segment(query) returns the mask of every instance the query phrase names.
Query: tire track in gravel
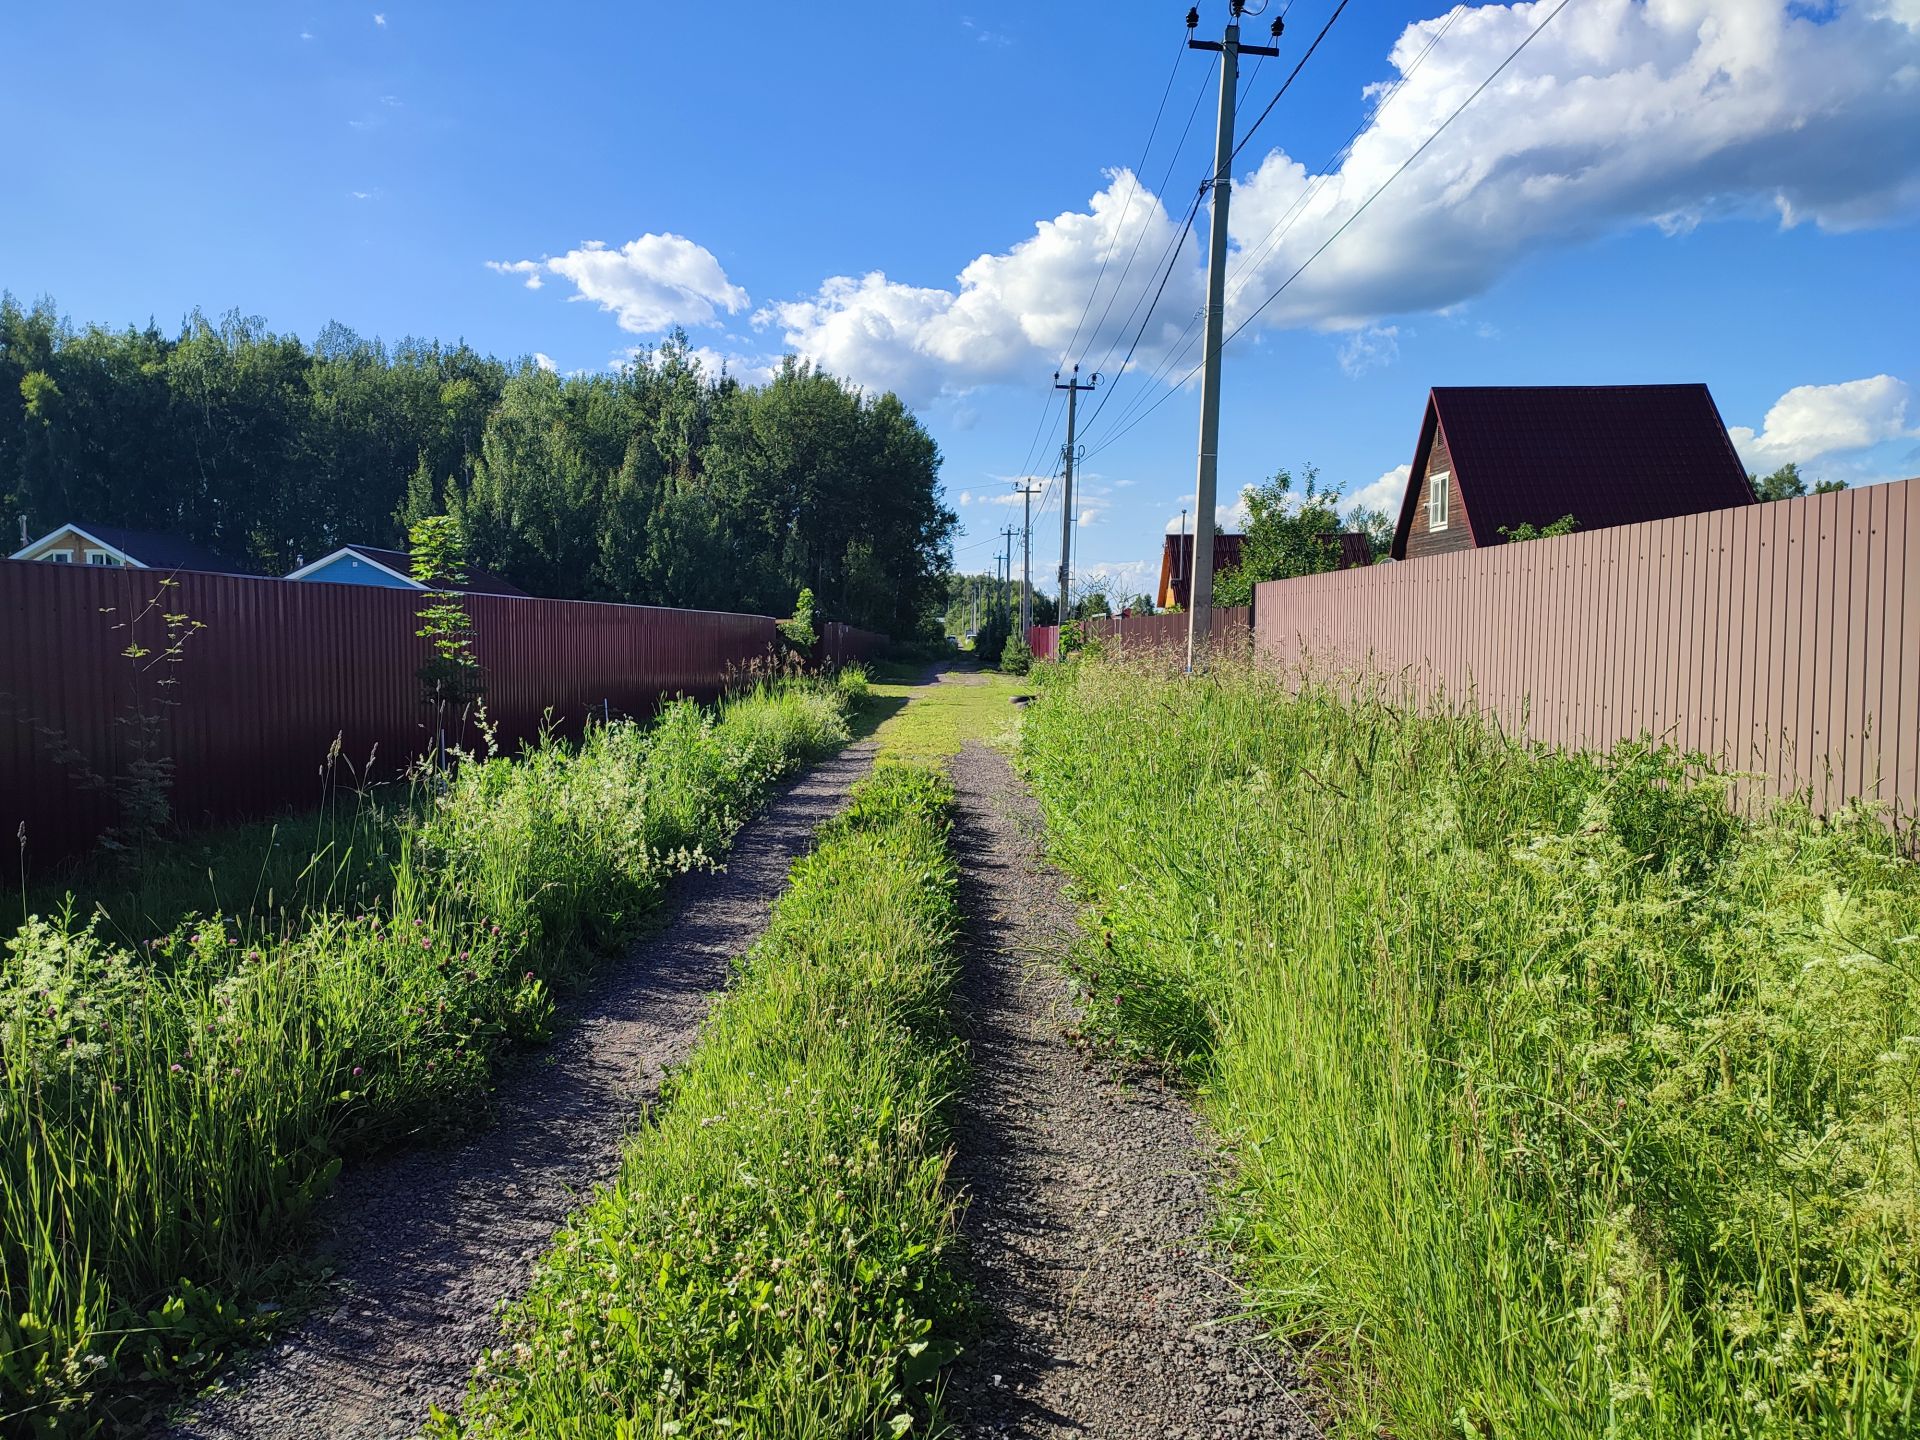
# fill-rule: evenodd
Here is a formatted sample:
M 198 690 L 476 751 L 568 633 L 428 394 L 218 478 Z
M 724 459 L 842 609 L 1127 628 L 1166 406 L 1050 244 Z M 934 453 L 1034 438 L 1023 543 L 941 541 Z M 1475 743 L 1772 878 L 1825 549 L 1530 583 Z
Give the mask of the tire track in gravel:
M 213 1439 L 387 1440 L 416 1434 L 432 1403 L 451 1411 L 462 1398 L 473 1361 L 497 1336 L 497 1306 L 521 1293 L 557 1227 L 618 1165 L 621 1149 L 668 1068 L 686 1059 L 713 995 L 727 983 L 731 964 L 763 931 L 790 866 L 872 763 L 875 745 L 864 740 L 815 765 L 741 829 L 723 871 L 683 875 L 670 887 L 663 926 L 599 973 L 557 1042 L 510 1065 L 498 1079 L 494 1123 L 454 1146 L 395 1155 L 345 1173 L 321 1215 L 322 1249 L 339 1279 L 331 1310 L 313 1316 L 262 1353 L 219 1394 L 201 1400 L 166 1434 Z
M 970 1086 L 956 1106 L 954 1178 L 969 1196 L 965 1223 L 972 1281 L 991 1312 L 988 1330 L 949 1371 L 947 1413 L 961 1435 L 1151 1440 L 1319 1436 L 1285 1357 L 1256 1323 L 1239 1317 L 1243 1298 L 1205 1239 L 1218 1151 L 1187 1103 L 1175 1093 L 1117 1083 L 1079 1054 L 1061 1032 L 1077 1019 L 1071 988 L 1058 963 L 1075 933 L 1074 911 L 1061 894 L 1062 878 L 1040 857 L 1038 808 L 1003 756 L 976 741 L 952 763 L 969 946 L 958 1008 L 974 1063 Z

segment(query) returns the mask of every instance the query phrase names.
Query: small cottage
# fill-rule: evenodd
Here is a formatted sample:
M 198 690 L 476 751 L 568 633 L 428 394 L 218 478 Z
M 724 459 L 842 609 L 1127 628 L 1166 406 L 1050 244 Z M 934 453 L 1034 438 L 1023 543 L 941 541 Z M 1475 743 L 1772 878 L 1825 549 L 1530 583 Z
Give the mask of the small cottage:
M 1437 387 L 1431 390 L 1391 548 L 1393 559 L 1410 559 L 1504 543 L 1505 531 L 1528 525 L 1542 528 L 1570 514 L 1581 532 L 1753 504 L 1753 490 L 1708 389 L 1704 384 L 1545 387 Z
M 1186 608 L 1189 602 L 1195 538 L 1190 534 L 1170 533 L 1165 536 L 1155 603 L 1158 609 Z M 1217 575 L 1241 564 L 1244 534 L 1215 531 L 1213 572 Z
M 93 524 L 65 523 L 12 553 L 10 559 L 62 564 L 164 570 L 185 570 L 232 574 L 252 574 L 251 567 L 181 536 Z
M 362 545 L 348 545 L 290 572 L 285 578 L 294 581 L 312 581 L 422 591 L 433 588 L 412 575 L 411 558 L 407 552 Z M 524 597 L 528 593 L 491 572 L 469 566 L 466 582 L 454 588 L 463 592 Z

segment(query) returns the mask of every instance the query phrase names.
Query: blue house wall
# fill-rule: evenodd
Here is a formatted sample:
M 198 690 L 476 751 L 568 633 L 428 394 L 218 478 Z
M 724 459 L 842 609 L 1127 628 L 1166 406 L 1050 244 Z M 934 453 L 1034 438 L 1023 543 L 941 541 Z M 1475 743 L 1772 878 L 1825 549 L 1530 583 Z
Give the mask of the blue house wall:
M 385 588 L 411 589 L 416 588 L 382 569 L 352 555 L 344 555 L 301 578 L 305 581 L 352 584 Z

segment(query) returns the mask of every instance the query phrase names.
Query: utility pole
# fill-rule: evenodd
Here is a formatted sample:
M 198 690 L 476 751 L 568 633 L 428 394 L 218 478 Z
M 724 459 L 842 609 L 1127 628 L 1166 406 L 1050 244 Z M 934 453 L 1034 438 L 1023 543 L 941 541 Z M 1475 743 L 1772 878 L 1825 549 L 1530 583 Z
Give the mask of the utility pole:
M 1070 588 L 1071 548 L 1075 518 L 1073 486 L 1076 445 L 1077 394 L 1094 390 L 1101 378 L 1097 373 L 1085 384 L 1078 381 L 1079 365 L 1075 363 L 1067 384 L 1060 383 L 1059 371 L 1054 374 L 1054 389 L 1068 391 L 1067 436 L 1063 456 L 1063 494 L 1061 556 L 1058 579 L 1060 599 L 1059 606 L 1061 622 L 1065 623 Z
M 1001 532 L 1005 540 L 1005 557 L 1001 595 L 1003 610 L 1011 630 L 1014 616 L 1011 596 L 1009 592 L 1011 587 L 1011 557 L 1013 536 L 1017 533 L 1016 527 L 1009 525 Z
M 1022 559 L 1022 583 L 1020 595 L 1020 632 L 1024 640 L 1031 623 L 1031 584 L 1030 573 L 1031 551 L 1031 498 L 1044 489 L 1030 478 L 1016 485 L 1016 492 L 1023 496 L 1024 512 L 1022 535 L 1023 554 Z
M 1224 293 L 1232 162 L 1235 145 L 1235 112 L 1238 60 L 1242 54 L 1278 56 L 1277 46 L 1242 46 L 1239 25 L 1246 0 L 1230 0 L 1230 14 L 1221 43 L 1188 38 L 1188 48 L 1214 51 L 1220 54 L 1220 82 L 1209 242 L 1207 306 L 1205 316 L 1201 410 L 1193 554 L 1190 576 L 1188 658 L 1189 672 L 1199 664 L 1210 638 L 1217 489 L 1218 439 L 1224 317 Z M 1190 9 L 1186 22 L 1190 32 L 1198 25 L 1198 8 Z M 1277 18 L 1272 25 L 1272 37 L 1278 40 L 1284 26 Z

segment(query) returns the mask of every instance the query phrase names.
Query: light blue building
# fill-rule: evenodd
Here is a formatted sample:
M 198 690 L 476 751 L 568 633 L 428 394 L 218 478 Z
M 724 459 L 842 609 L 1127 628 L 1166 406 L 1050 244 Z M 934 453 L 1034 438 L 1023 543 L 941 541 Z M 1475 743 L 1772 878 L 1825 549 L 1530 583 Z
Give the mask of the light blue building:
M 405 552 L 361 545 L 348 545 L 296 569 L 284 578 L 296 581 L 310 581 L 422 591 L 431 587 L 412 576 L 410 556 Z M 469 567 L 468 581 L 457 588 L 465 592 L 525 596 L 526 592 L 490 572 Z

